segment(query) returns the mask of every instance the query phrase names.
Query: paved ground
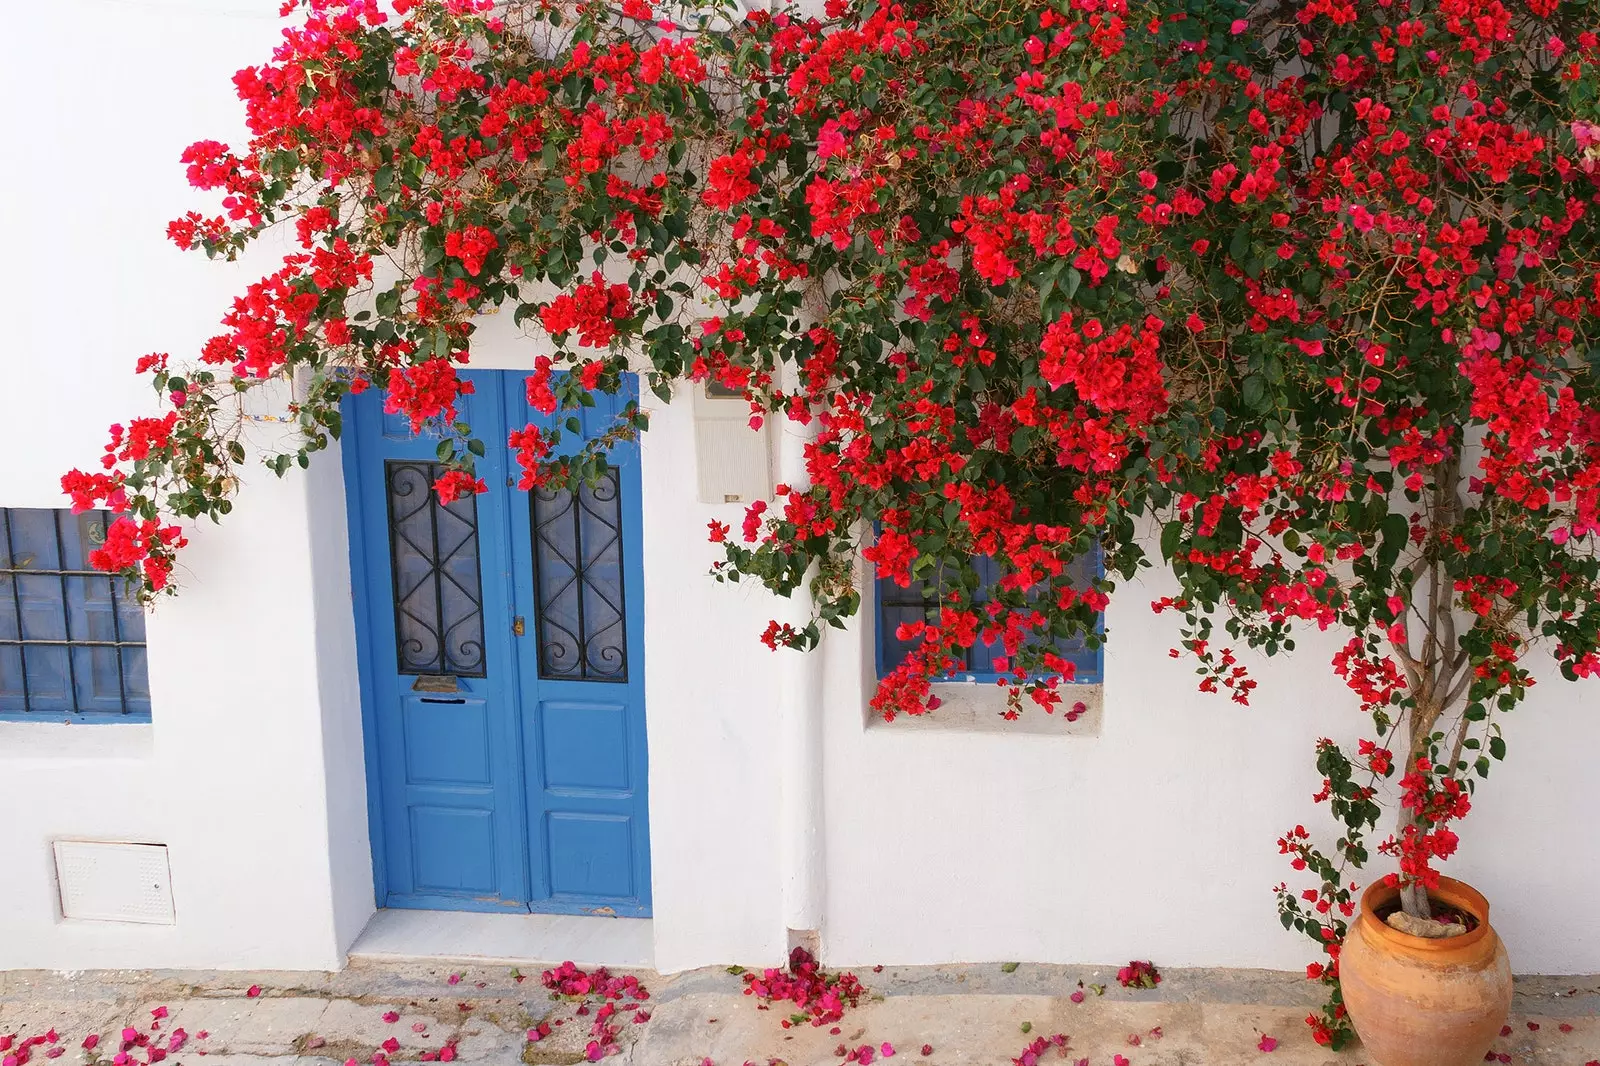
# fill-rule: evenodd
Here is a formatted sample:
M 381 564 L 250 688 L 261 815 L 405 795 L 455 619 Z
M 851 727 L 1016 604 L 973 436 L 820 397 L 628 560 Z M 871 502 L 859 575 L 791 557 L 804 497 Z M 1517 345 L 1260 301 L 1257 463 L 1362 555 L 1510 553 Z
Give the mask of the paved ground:
M 1061 1033 L 1069 1037 L 1064 1060 L 1052 1048 L 1038 1062 L 1126 1066 L 1196 1066 L 1258 1063 L 1262 1066 L 1352 1066 L 1366 1061 L 1359 1048 L 1336 1056 L 1315 1046 L 1302 1022 L 1316 990 L 1295 976 L 1257 971 L 1168 971 L 1158 991 L 1123 991 L 1109 970 L 1023 965 L 1008 973 L 992 965 L 858 971 L 869 994 L 834 1027 L 781 1027 L 782 1010 L 759 1011 L 737 976 L 720 970 L 638 977 L 650 991 L 647 1022 L 622 1013 L 615 1066 L 808 1066 L 834 1066 L 845 1060 L 835 1050 L 870 1045 L 880 1066 L 886 1042 L 905 1066 L 1008 1066 L 1035 1039 Z M 357 964 L 338 974 L 178 972 L 0 973 L 0 1047 L 15 1033 L 11 1056 L 27 1038 L 54 1030 L 57 1041 L 32 1047 L 30 1063 L 111 1064 L 122 1046 L 125 1025 L 136 1030 L 135 1064 L 177 1043 L 164 1062 L 194 1066 L 340 1066 L 348 1060 L 445 1061 L 492 1064 L 568 1064 L 582 1061 L 595 1015 L 579 1016 L 571 1001 L 553 1001 L 532 971 L 519 983 L 508 968 L 437 964 Z M 1600 1057 L 1600 978 L 1520 978 L 1510 1036 L 1495 1044 L 1511 1064 L 1577 1066 Z M 1104 994 L 1070 999 L 1079 982 L 1110 985 Z M 544 1020 L 552 1035 L 530 1044 L 526 1032 Z M 1260 1050 L 1264 1034 L 1278 1041 L 1271 1053 Z M 81 1046 L 90 1033 L 100 1038 L 92 1052 Z

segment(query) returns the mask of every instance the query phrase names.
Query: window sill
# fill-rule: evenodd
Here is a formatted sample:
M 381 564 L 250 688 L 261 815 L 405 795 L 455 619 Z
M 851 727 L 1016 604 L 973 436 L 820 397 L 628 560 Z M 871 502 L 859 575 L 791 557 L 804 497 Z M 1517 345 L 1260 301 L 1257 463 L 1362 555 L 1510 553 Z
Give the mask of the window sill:
M 149 722 L 109 722 L 75 723 L 49 720 L 21 722 L 0 720 L 0 763 L 12 760 L 65 759 L 103 760 L 108 759 L 144 760 L 153 755 L 153 725 Z
M 992 682 L 950 681 L 934 683 L 932 689 L 941 701 L 941 706 L 921 715 L 899 715 L 892 723 L 869 711 L 866 727 L 869 731 L 881 729 L 908 732 L 934 732 L 1037 735 L 1084 738 L 1100 735 L 1104 704 L 1103 684 L 1070 684 L 1059 687 L 1064 703 L 1053 713 L 1047 713 L 1024 696 L 1022 714 L 1015 721 L 1003 718 L 1007 705 L 1005 688 Z M 1067 721 L 1066 715 L 1074 703 L 1082 701 L 1086 709 L 1075 721 Z

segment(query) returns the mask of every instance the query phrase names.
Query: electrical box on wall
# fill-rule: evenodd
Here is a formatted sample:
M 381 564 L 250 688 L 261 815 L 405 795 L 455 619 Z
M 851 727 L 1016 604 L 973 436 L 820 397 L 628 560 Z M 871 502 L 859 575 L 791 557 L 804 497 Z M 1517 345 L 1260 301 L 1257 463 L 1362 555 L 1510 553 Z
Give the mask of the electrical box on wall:
M 739 392 L 709 383 L 695 385 L 694 410 L 698 497 L 701 503 L 750 503 L 758 499 L 769 499 L 773 493 L 770 415 L 758 431 L 749 427 L 750 405 Z
M 152 844 L 57 840 L 54 844 L 57 877 L 63 918 L 153 924 L 174 924 L 175 918 L 167 847 Z

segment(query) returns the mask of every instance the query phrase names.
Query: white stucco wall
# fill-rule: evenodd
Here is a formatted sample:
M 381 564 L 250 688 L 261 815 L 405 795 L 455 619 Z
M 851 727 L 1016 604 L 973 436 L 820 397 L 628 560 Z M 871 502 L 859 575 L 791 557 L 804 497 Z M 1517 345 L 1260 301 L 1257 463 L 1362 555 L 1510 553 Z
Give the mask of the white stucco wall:
M 1157 575 L 1122 590 L 1109 608 L 1102 731 L 1095 737 L 901 730 L 896 724 L 862 725 L 859 633 L 830 643 L 826 749 L 828 905 L 824 941 L 827 957 L 840 965 L 990 960 L 1120 963 L 1137 956 L 1173 965 L 1299 968 L 1315 956 L 1315 946 L 1278 926 L 1271 887 L 1296 878 L 1274 842 L 1288 827 L 1329 828 L 1311 797 L 1320 787 L 1312 750 L 1317 737 L 1370 735 L 1370 723 L 1327 667 L 1337 643 L 1315 634 L 1304 637 L 1294 659 L 1249 662 L 1260 684 L 1249 708 L 1196 692 L 1192 663 L 1165 654 L 1176 638 L 1175 624 L 1150 613 L 1149 602 L 1170 591 Z M 1550 678 L 1505 722 L 1509 761 L 1496 765 L 1462 831 L 1462 849 L 1445 871 L 1486 891 L 1518 972 L 1573 973 L 1600 970 L 1600 929 L 1551 917 L 1584 911 L 1600 866 L 1600 841 L 1589 827 L 1600 806 L 1584 784 L 1600 730 L 1595 713 L 1600 690 Z
M 152 725 L 0 724 L 0 849 L 10 869 L 0 896 L 0 968 L 166 966 L 334 968 L 373 908 L 341 483 L 336 452 L 312 475 L 279 480 L 254 467 L 228 526 L 197 529 L 180 573 L 185 595 L 162 605 L 148 622 Z M 0 141 L 14 147 L 0 175 L 0 376 L 0 506 L 60 507 L 59 474 L 98 457 L 109 424 L 149 408 L 156 398 L 132 373 L 133 359 L 152 350 L 195 353 L 255 266 L 214 264 L 165 242 L 165 221 L 196 205 L 177 159 L 184 145 L 202 136 L 241 137 L 241 112 L 230 91 L 232 71 L 269 53 L 279 29 L 273 0 L 125 3 L 69 0 L 8 10 L 0 49 Z M 169 849 L 177 923 L 166 927 L 60 920 L 50 842 L 59 837 L 166 843 Z
M 1326 671 L 1330 644 L 1309 638 L 1296 659 L 1259 668 L 1253 708 L 1197 694 L 1189 665 L 1166 657 L 1175 634 L 1147 608 L 1162 586 L 1128 588 L 1113 604 L 1098 736 L 868 726 L 864 629 L 829 634 L 824 654 L 821 946 L 833 964 L 1014 960 L 1114 963 L 1136 956 L 1167 965 L 1303 966 L 1309 945 L 1278 929 L 1269 888 L 1290 875 L 1272 842 L 1295 821 L 1314 826 L 1312 744 L 1317 735 L 1355 736 L 1364 720 Z M 0 898 L 0 967 L 335 967 L 373 908 L 341 475 L 335 453 L 281 482 L 254 469 L 227 524 L 196 531 L 177 597 L 149 621 L 152 726 L 0 725 L 0 848 L 8 867 Z M 151 402 L 131 363 L 148 350 L 194 353 L 231 297 L 261 266 L 214 264 L 164 242 L 164 221 L 196 205 L 176 158 L 198 137 L 239 138 L 239 109 L 227 88 L 234 69 L 267 55 L 277 34 L 276 0 L 64 0 L 9 11 L 0 44 L 0 138 L 28 162 L 0 169 L 0 455 L 0 506 L 59 506 L 58 474 L 99 454 L 106 426 Z M 693 422 L 685 400 L 658 411 L 644 445 L 646 666 L 657 967 L 776 961 L 786 948 L 781 783 L 794 755 L 781 740 L 778 692 L 785 661 L 755 642 L 774 605 L 762 593 L 712 583 L 705 525 L 713 517 L 737 526 L 740 508 L 695 503 Z M 1488 892 L 1519 971 L 1600 972 L 1600 926 L 1576 921 L 1600 872 L 1587 767 L 1600 743 L 1597 691 L 1550 680 L 1506 724 L 1511 759 L 1488 781 L 1451 869 Z M 48 843 L 57 836 L 154 841 L 170 846 L 178 924 L 169 928 L 60 921 Z M 474 365 L 527 366 L 532 351 L 505 334 Z

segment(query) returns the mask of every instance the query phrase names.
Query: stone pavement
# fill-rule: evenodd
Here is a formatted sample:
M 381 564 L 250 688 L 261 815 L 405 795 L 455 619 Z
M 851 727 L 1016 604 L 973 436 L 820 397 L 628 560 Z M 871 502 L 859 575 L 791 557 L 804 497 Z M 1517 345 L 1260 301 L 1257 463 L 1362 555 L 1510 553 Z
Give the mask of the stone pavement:
M 835 1066 L 844 1060 L 836 1050 L 870 1045 L 880 1066 L 888 1043 L 898 1066 L 1009 1066 L 1035 1038 L 1067 1034 L 1067 1055 L 1059 1059 L 1053 1046 L 1038 1062 L 1114 1066 L 1231 1066 L 1352 1066 L 1366 1062 L 1359 1048 L 1336 1055 L 1315 1046 L 1301 1020 L 1316 1001 L 1316 987 L 1294 975 L 1262 971 L 1170 970 L 1156 991 L 1117 988 L 1113 968 L 984 965 L 857 970 L 869 993 L 834 1026 L 782 1028 L 782 1007 L 760 1011 L 736 975 L 719 969 L 668 976 L 638 974 L 651 993 L 645 1022 L 621 1012 L 614 1066 L 772 1066 Z M 336 1066 L 372 1063 L 376 1052 L 395 1064 L 438 1060 L 477 1064 L 570 1064 L 584 1061 L 594 1015 L 579 1016 L 574 1002 L 552 1000 L 532 968 L 521 982 L 507 966 L 431 963 L 355 964 L 340 973 L 134 972 L 0 972 L 0 1045 L 55 1031 L 56 1042 L 34 1046 L 30 1066 L 58 1060 L 63 1066 L 113 1062 L 128 1025 L 144 1040 L 131 1061 L 206 1066 Z M 1508 1062 L 1528 1066 L 1580 1066 L 1600 1056 L 1600 978 L 1520 978 L 1510 1034 L 1495 1045 Z M 525 1034 L 543 1020 L 551 1035 L 532 1044 Z M 1070 998 L 1081 982 L 1089 989 L 1080 1004 Z M 89 1033 L 100 1037 L 92 1052 L 81 1047 Z M 1262 1050 L 1263 1035 L 1277 1040 L 1271 1053 Z

